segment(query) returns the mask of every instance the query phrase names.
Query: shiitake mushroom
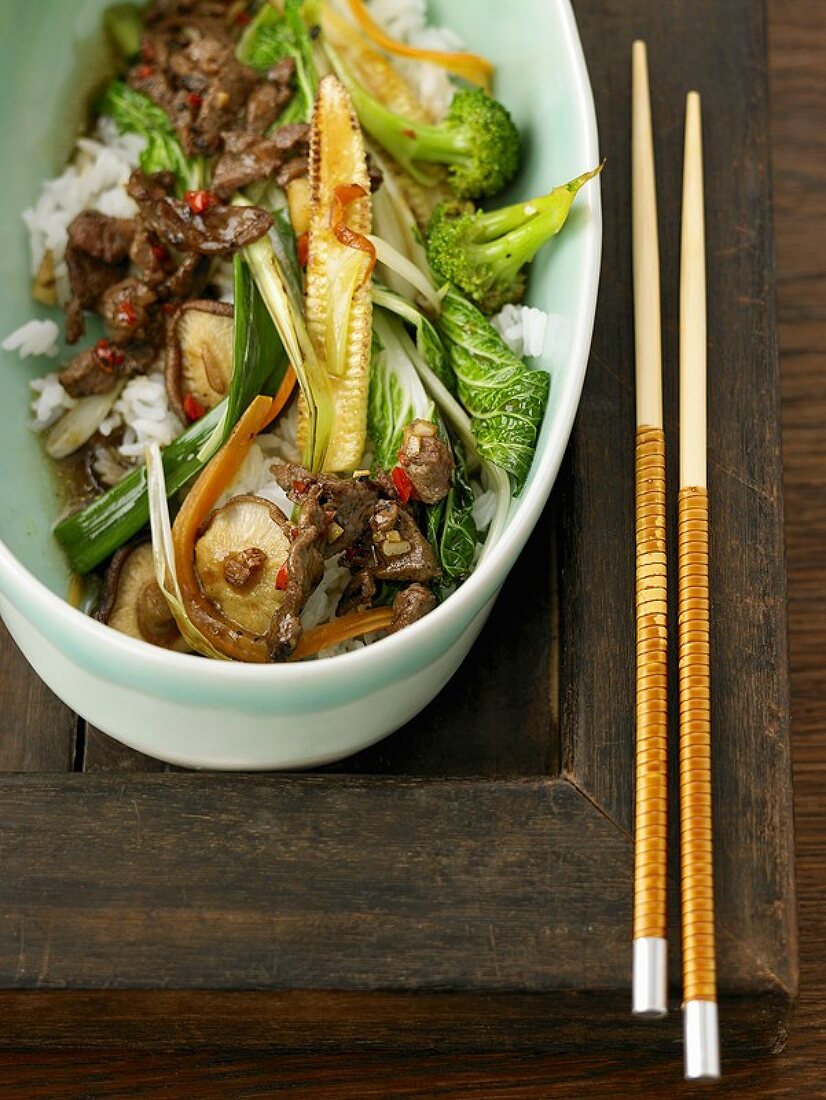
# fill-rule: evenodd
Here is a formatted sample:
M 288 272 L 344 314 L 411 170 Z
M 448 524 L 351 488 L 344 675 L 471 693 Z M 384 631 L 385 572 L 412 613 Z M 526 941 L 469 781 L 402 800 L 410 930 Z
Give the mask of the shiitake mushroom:
M 199 409 L 204 412 L 218 405 L 228 393 L 232 372 L 233 338 L 233 306 L 229 303 L 203 299 L 185 302 L 170 319 L 167 332 L 166 373 L 166 385 L 170 404 L 184 423 L 195 419 Z
M 113 557 L 105 576 L 101 603 L 95 617 L 115 629 L 130 636 L 164 648 L 189 652 L 189 647 L 181 636 L 166 600 L 156 581 L 151 543 L 147 542 L 126 544 Z
M 265 635 L 273 617 L 284 596 L 283 587 L 279 588 L 279 576 L 288 556 L 290 547 L 289 521 L 275 505 L 261 497 L 245 494 L 231 498 L 223 507 L 214 511 L 202 527 L 195 545 L 195 568 L 199 583 L 205 596 L 231 620 L 253 635 Z

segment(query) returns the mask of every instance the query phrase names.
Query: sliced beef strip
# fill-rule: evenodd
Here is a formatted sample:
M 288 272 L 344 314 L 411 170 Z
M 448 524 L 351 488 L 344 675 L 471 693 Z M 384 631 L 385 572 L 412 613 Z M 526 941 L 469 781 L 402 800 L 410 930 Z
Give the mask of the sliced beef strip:
M 139 272 L 143 282 L 152 287 L 156 287 L 169 278 L 175 268 L 174 262 L 168 251 L 155 233 L 146 226 L 141 218 L 137 218 L 135 232 L 129 251 L 130 259 Z
M 309 160 L 305 157 L 294 157 L 286 162 L 276 173 L 276 182 L 283 188 L 291 181 L 302 176 L 308 175 L 309 171 Z
M 115 218 L 93 210 L 84 210 L 75 217 L 68 227 L 68 245 L 108 264 L 118 264 L 127 259 L 136 228 L 134 219 Z
M 169 193 L 172 186 L 169 173 L 158 173 L 148 176 L 140 170 L 135 170 L 127 185 L 127 191 L 136 202 L 147 226 L 176 248 L 209 256 L 230 253 L 262 237 L 273 224 L 272 217 L 265 211 L 257 207 L 235 207 L 220 202 L 196 215 L 186 202 L 175 198 Z
M 150 308 L 157 300 L 156 292 L 140 280 L 130 276 L 113 285 L 102 293 L 96 307 L 106 323 L 111 339 L 116 343 L 123 344 L 135 340 L 147 340 L 157 335 L 157 323 Z
M 118 380 L 146 373 L 156 357 L 155 349 L 147 344 L 135 344 L 119 350 L 122 357 L 121 362 L 111 363 L 104 363 L 93 346 L 76 355 L 59 374 L 59 381 L 70 396 L 78 398 L 108 392 Z
M 370 608 L 377 591 L 377 584 L 371 571 L 367 566 L 358 569 L 352 576 L 344 590 L 337 606 L 336 614 L 340 616 L 355 610 Z
M 387 635 L 397 632 L 422 618 L 437 606 L 438 601 L 434 594 L 422 584 L 414 583 L 401 590 L 396 596 L 391 607 L 395 615 L 387 630 Z
M 436 434 L 428 434 L 435 428 L 431 422 L 417 419 L 404 428 L 402 445 L 398 452 L 399 463 L 413 484 L 417 498 L 427 504 L 435 504 L 446 496 L 451 486 L 454 463 L 449 448 Z
M 66 339 L 69 344 L 76 343 L 85 330 L 83 311 L 92 307 L 103 292 L 126 275 L 128 267 L 128 253 L 135 227 L 132 219 L 117 219 L 92 211 L 83 211 L 69 224 L 66 259 L 72 296 L 66 306 Z
M 292 88 L 287 85 L 265 81 L 256 87 L 247 101 L 244 117 L 244 126 L 246 130 L 262 137 L 276 121 L 293 94 Z
M 324 573 L 324 560 L 318 545 L 321 536 L 319 530 L 314 525 L 300 526 L 298 535 L 292 542 L 286 564 L 288 576 L 288 581 L 283 600 L 274 614 L 268 631 L 267 640 L 272 661 L 284 660 L 293 652 L 301 637 L 303 629 L 300 619 L 300 612 L 310 595 L 318 585 Z
M 306 159 L 308 151 L 309 127 L 305 124 L 288 124 L 275 131 L 271 137 L 265 138 L 248 131 L 231 131 L 224 135 L 224 152 L 216 165 L 212 185 L 217 194 L 227 197 L 240 188 L 257 179 L 266 179 L 298 158 L 305 164 L 298 174 L 306 172 Z
M 399 504 L 385 500 L 379 500 L 369 521 L 373 545 L 373 560 L 371 571 L 376 579 L 394 581 L 430 581 L 439 574 L 439 567 L 430 544 L 421 532 L 411 514 Z
M 325 534 L 325 552 L 328 556 L 346 550 L 363 536 L 379 498 L 379 487 L 368 479 L 340 478 L 333 475 L 314 474 L 299 464 L 277 463 L 270 468 L 276 480 L 292 500 L 300 505 L 300 515 L 312 512 L 312 520 Z M 334 522 L 342 531 L 331 527 Z M 331 531 L 338 537 L 329 538 Z
M 165 300 L 181 300 L 200 297 L 209 280 L 211 263 L 208 257 L 194 253 L 187 253 L 183 258 L 179 266 L 158 288 L 158 297 Z
M 130 84 L 147 95 L 170 115 L 185 152 L 190 156 L 213 155 L 219 151 L 221 132 L 239 126 L 250 95 L 261 82 L 260 74 L 235 59 L 235 43 L 222 21 L 180 11 L 176 16 L 155 27 L 154 32 L 143 39 L 143 59 L 130 70 L 128 79 Z

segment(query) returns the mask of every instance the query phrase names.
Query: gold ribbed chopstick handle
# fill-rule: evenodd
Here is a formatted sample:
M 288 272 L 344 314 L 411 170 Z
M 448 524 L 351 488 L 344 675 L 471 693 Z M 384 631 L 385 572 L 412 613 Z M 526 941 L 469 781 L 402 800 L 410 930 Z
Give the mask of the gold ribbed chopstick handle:
M 687 487 L 680 490 L 678 510 L 679 570 L 679 639 L 681 826 L 683 956 L 683 1001 L 701 1000 L 716 1001 L 716 985 L 712 842 L 708 546 L 708 496 L 705 488 Z
M 667 914 L 667 609 L 665 443 L 663 429 L 640 425 L 636 435 L 636 737 L 635 863 L 634 868 L 634 938 L 651 937 L 665 938 Z

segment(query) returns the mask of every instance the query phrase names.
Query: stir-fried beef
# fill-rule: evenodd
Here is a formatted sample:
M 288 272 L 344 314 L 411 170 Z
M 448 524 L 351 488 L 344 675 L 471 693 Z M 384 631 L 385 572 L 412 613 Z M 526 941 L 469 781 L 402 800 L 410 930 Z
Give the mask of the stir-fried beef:
M 396 596 L 391 607 L 395 615 L 387 630 L 388 634 L 395 633 L 417 621 L 434 609 L 438 602 L 434 594 L 422 584 L 414 583 L 401 590 Z
M 399 504 L 385 500 L 379 500 L 369 521 L 373 545 L 373 562 L 371 568 L 374 577 L 379 580 L 400 581 L 429 581 L 439 574 L 439 567 L 430 544 L 421 532 L 411 514 Z
M 336 614 L 340 616 L 352 611 L 366 609 L 371 606 L 378 587 L 375 579 L 370 569 L 366 566 L 353 573 L 338 603 Z
M 382 184 L 384 179 L 382 171 L 376 164 L 368 152 L 367 157 L 367 168 L 371 194 L 374 194 Z
M 230 253 L 256 240 L 265 234 L 272 225 L 272 217 L 264 210 L 254 206 L 245 207 L 227 205 L 210 192 L 203 195 L 191 205 L 169 193 L 174 183 L 170 173 L 162 172 L 148 176 L 140 170 L 135 170 L 127 185 L 127 191 L 136 202 L 147 226 L 176 248 L 209 256 Z
M 76 343 L 84 331 L 83 311 L 93 306 L 107 288 L 121 280 L 127 272 L 129 247 L 134 233 L 134 223 L 129 219 L 115 219 L 94 211 L 83 211 L 69 224 L 66 258 L 72 296 L 66 306 L 66 341 L 71 344 Z
M 305 124 L 289 124 L 279 128 L 269 139 L 248 131 L 232 131 L 224 135 L 224 151 L 215 168 L 212 186 L 217 193 L 226 197 L 255 180 L 268 178 L 278 171 L 277 180 L 282 181 L 281 170 L 288 166 L 296 175 L 305 173 L 307 169 L 309 127 Z
M 326 474 L 313 474 L 301 465 L 279 462 L 271 467 L 275 479 L 293 501 L 300 505 L 299 515 L 306 518 L 305 522 L 312 522 L 325 537 L 325 552 L 328 556 L 345 550 L 362 537 L 379 498 L 379 486 L 367 479 L 341 478 Z
M 271 622 L 267 638 L 272 660 L 284 660 L 292 653 L 301 637 L 303 630 L 300 618 L 300 612 L 312 592 L 320 582 L 324 571 L 324 560 L 319 547 L 320 531 L 313 525 L 304 526 L 299 523 L 299 532 L 291 545 L 286 564 L 288 580 L 283 600 L 276 611 Z
M 244 125 L 247 130 L 263 135 L 274 124 L 293 94 L 296 68 L 294 58 L 287 56 L 269 70 L 264 81 L 255 88 L 247 101 Z
M 182 300 L 200 297 L 208 283 L 210 271 L 210 259 L 206 256 L 191 253 L 185 255 L 177 269 L 158 287 L 158 296 L 162 299 Z
M 75 356 L 59 374 L 59 381 L 69 395 L 76 398 L 108 392 L 118 380 L 146 373 L 157 355 L 152 345 L 138 343 L 123 348 L 95 347 L 89 348 Z
M 75 217 L 68 228 L 68 244 L 90 256 L 109 264 L 119 264 L 127 258 L 136 227 L 133 219 L 115 218 L 93 210 L 84 210 Z
M 262 80 L 257 72 L 239 63 L 235 57 L 235 43 L 221 20 L 192 15 L 180 10 L 174 18 L 155 26 L 152 32 L 144 36 L 141 61 L 130 70 L 128 83 L 148 96 L 170 116 L 186 153 L 190 156 L 213 155 L 218 152 L 222 132 L 238 126 L 243 117 L 249 97 Z
M 102 294 L 98 303 L 98 309 L 106 324 L 111 338 L 117 343 L 126 343 L 132 340 L 144 340 L 157 339 L 158 319 L 151 313 L 150 308 L 157 300 L 157 294 L 142 281 L 130 276 L 111 286 Z
M 175 264 L 169 252 L 154 232 L 147 227 L 139 216 L 136 220 L 135 232 L 129 251 L 129 258 L 137 269 L 143 282 L 152 287 L 156 287 L 168 279 L 175 269 Z
M 450 489 L 454 463 L 449 449 L 436 433 L 435 426 L 429 421 L 416 419 L 404 428 L 403 441 L 398 453 L 399 463 L 412 483 L 417 498 L 427 504 L 435 504 L 444 498 Z

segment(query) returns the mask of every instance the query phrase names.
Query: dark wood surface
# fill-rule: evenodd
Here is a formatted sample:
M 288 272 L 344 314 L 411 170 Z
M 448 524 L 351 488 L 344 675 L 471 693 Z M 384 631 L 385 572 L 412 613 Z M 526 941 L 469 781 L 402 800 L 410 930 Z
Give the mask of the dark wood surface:
M 725 1095 L 824 1097 L 823 1039 L 826 1022 L 825 956 L 826 835 L 821 778 L 826 765 L 824 648 L 826 615 L 824 547 L 826 540 L 826 386 L 822 349 L 826 340 L 823 261 L 826 194 L 821 120 L 826 78 L 826 12 L 818 0 L 772 1 L 776 205 L 778 227 L 790 592 L 800 904 L 803 951 L 803 997 L 791 1041 L 783 1057 L 728 1063 L 726 1083 L 717 1091 Z M 665 1055 L 545 1057 L 503 1055 L 479 1057 L 327 1056 L 235 1057 L 228 1051 L 187 1055 L 20 1054 L 0 1056 L 0 1096 L 25 1097 L 238 1097 L 288 1094 L 309 1098 L 467 1095 L 485 1097 L 664 1096 L 674 1092 L 680 1069 L 676 1051 Z M 4 1007 L 3 1019 L 12 1019 L 14 1009 Z

